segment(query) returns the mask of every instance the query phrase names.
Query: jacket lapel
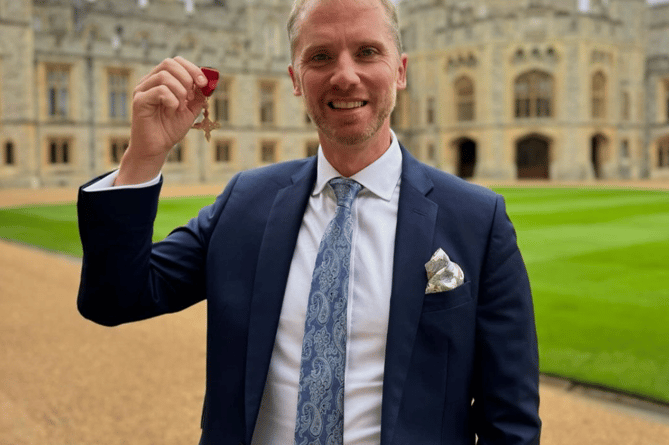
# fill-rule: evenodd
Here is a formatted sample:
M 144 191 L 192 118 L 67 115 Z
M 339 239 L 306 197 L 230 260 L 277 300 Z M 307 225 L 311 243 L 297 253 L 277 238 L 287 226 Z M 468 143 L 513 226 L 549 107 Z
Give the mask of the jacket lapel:
M 257 269 L 249 319 L 249 328 L 247 352 L 245 390 L 246 410 L 246 443 L 250 443 L 255 423 L 259 410 L 274 343 L 291 262 L 306 206 L 315 181 L 316 164 L 315 159 L 290 178 L 292 183 L 278 191 L 271 207 L 258 258 Z
M 433 184 L 420 164 L 403 148 L 403 160 L 394 257 L 393 277 L 386 351 L 382 406 L 381 445 L 391 444 L 401 402 L 421 312 L 427 278 L 424 265 L 430 258 L 438 206 L 425 196 L 433 188 Z

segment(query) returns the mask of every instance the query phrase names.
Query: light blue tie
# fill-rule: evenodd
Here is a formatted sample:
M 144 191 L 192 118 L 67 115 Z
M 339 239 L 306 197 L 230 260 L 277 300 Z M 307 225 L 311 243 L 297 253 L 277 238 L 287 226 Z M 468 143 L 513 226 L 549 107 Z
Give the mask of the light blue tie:
M 344 396 L 344 379 L 346 360 L 347 322 L 347 307 L 352 229 L 351 205 L 362 186 L 354 180 L 336 177 L 329 182 L 337 198 L 337 206 L 334 217 L 327 227 L 321 241 L 315 264 L 309 297 L 302 350 L 295 435 L 295 445 L 343 445 Z

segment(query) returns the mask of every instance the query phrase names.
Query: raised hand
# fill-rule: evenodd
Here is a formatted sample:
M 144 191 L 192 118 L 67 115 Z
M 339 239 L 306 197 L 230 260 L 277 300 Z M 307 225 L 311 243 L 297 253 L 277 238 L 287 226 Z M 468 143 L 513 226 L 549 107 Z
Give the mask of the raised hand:
M 154 178 L 161 170 L 170 149 L 186 135 L 203 106 L 205 99 L 199 88 L 207 86 L 207 80 L 198 66 L 180 57 L 164 60 L 150 71 L 138 84 L 133 93 L 131 133 L 129 145 L 121 162 L 119 174 L 115 183 L 117 185 L 142 183 Z

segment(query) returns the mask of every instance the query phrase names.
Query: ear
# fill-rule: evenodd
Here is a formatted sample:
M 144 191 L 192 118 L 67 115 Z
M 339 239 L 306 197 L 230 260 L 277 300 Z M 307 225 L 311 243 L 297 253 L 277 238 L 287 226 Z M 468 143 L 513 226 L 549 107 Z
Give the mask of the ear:
M 293 94 L 296 96 L 301 96 L 302 94 L 299 82 L 299 80 L 292 65 L 288 65 L 288 71 L 292 81 L 293 85 Z
M 407 54 L 403 53 L 400 57 L 400 62 L 398 68 L 398 75 L 397 79 L 396 86 L 398 90 L 402 90 L 406 88 L 407 84 L 406 77 L 408 58 Z

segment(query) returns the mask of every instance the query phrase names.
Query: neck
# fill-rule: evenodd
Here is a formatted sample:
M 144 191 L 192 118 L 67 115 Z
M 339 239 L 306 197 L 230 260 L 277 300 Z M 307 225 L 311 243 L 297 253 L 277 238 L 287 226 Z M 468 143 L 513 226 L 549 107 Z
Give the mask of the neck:
M 350 177 L 367 167 L 381 157 L 387 150 L 392 142 L 392 136 L 388 127 L 379 130 L 376 134 L 366 141 L 359 144 L 352 145 L 342 144 L 332 140 L 328 140 L 321 135 L 321 146 L 325 157 L 332 166 L 344 177 Z

